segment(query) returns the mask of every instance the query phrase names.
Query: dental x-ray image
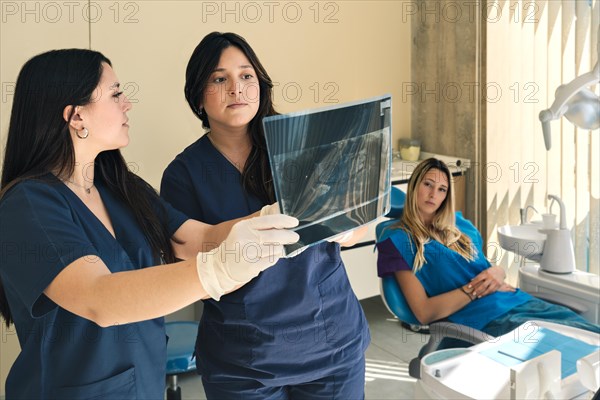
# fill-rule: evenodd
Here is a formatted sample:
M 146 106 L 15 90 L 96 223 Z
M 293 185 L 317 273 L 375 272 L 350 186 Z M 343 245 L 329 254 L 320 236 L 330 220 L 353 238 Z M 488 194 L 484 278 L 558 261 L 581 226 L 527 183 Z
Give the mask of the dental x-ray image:
M 276 195 L 282 212 L 300 219 L 300 224 L 295 230 L 300 236 L 300 242 L 286 247 L 286 254 L 298 253 L 305 248 L 372 221 L 388 212 L 390 203 L 391 173 L 391 96 L 386 96 L 320 109 L 266 117 L 263 122 Z

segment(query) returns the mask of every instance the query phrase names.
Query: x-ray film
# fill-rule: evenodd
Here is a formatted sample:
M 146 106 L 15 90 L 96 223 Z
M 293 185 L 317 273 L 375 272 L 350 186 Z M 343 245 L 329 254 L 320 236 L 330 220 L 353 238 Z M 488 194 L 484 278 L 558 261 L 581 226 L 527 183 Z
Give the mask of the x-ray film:
M 291 254 L 377 219 L 389 211 L 391 183 L 391 96 L 386 96 L 330 107 L 263 118 L 263 123 L 277 200 L 283 213 L 298 218 L 301 224 L 294 230 L 301 236 L 298 243 L 286 246 L 286 253 Z

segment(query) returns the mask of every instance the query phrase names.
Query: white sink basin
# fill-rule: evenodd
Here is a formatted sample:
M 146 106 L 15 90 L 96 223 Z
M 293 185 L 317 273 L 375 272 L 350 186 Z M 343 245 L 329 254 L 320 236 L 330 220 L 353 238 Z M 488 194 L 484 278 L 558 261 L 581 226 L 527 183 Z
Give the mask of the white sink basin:
M 538 231 L 542 227 L 539 225 L 527 224 L 525 225 L 506 225 L 498 228 L 497 230 L 500 246 L 504 249 L 515 253 L 531 260 L 536 261 L 540 260 L 543 252 L 546 236 Z

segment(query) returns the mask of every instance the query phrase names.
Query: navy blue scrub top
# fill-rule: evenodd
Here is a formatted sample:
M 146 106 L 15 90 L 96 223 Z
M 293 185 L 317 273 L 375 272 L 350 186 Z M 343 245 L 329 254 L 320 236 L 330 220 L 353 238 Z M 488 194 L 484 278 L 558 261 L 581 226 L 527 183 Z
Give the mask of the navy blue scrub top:
M 308 249 L 294 258 L 283 259 L 237 291 L 224 296 L 217 302 L 211 299 L 206 301 L 198 335 L 196 352 L 199 372 L 203 377 L 213 380 L 226 380 L 232 377 L 254 379 L 270 385 L 289 384 L 307 382 L 336 372 L 360 361 L 370 340 L 368 326 L 361 307 L 351 288 L 340 255 L 339 245 L 335 243 L 322 243 Z M 190 217 L 211 224 L 246 216 L 260 210 L 264 203 L 243 189 L 240 172 L 216 149 L 205 135 L 178 155 L 165 171 L 161 186 L 161 196 Z
M 6 382 L 6 399 L 77 398 L 162 399 L 164 395 L 166 352 L 166 338 L 163 318 L 104 328 L 61 308 L 44 295 L 43 291 L 63 269 L 74 261 L 86 255 L 90 261 L 100 258 L 112 272 L 134 270 L 159 264 L 153 257 L 149 246 L 131 211 L 100 182 L 95 182 L 112 221 L 116 239 L 72 191 L 51 174 L 40 180 L 28 180 L 16 185 L 0 201 L 0 274 L 13 316 L 19 341 L 22 350 L 11 369 Z M 167 206 L 168 230 L 171 236 L 188 217 Z M 156 207 L 158 212 L 160 204 L 157 200 Z

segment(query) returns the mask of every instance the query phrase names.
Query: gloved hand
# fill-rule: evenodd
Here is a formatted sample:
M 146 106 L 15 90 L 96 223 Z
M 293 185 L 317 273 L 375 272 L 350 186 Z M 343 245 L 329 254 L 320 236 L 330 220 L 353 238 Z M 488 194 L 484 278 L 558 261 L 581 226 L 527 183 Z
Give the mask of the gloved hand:
M 260 211 L 260 216 L 281 214 L 280 207 L 279 209 L 279 205 L 277 202 L 272 204 L 264 206 Z
M 278 203 L 272 203 L 274 204 L 267 205 L 263 207 L 260 211 L 260 216 L 271 215 L 280 215 L 281 213 Z M 297 250 L 282 257 L 287 258 L 291 258 L 296 256 L 300 254 L 305 251 L 308 247 L 304 247 L 302 248 Z
M 299 240 L 299 234 L 285 229 L 295 227 L 299 223 L 296 218 L 280 214 L 262 216 L 240 221 L 234 225 L 226 239 L 213 251 L 197 254 L 197 269 L 199 278 L 208 294 L 215 300 L 219 300 L 222 295 L 229 292 L 237 286 L 248 282 L 255 277 L 262 271 L 275 264 L 284 253 L 283 245 L 295 243 Z

